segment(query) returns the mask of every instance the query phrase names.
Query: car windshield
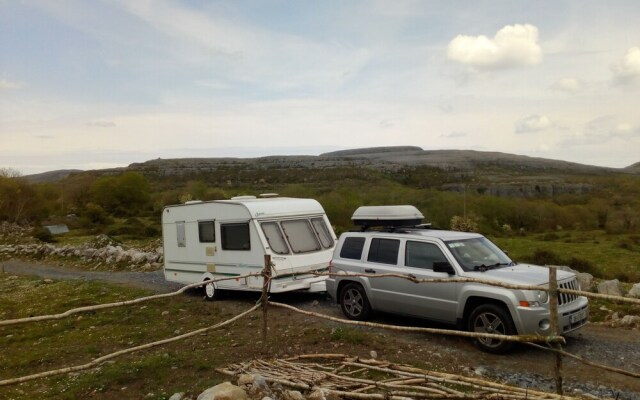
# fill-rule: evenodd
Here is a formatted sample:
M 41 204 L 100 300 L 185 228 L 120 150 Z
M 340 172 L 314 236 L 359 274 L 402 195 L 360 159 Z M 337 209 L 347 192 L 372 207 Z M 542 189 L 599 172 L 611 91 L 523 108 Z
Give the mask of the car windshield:
M 505 266 L 514 265 L 514 262 L 501 250 L 489 240 L 484 237 L 459 240 L 453 240 L 445 242 L 462 268 L 467 271 L 485 271 L 489 269 Z

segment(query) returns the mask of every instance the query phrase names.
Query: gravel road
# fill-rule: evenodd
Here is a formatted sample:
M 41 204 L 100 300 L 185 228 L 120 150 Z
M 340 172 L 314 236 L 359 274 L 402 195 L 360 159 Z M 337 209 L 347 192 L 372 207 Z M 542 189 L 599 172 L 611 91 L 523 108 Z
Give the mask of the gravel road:
M 498 356 L 480 352 L 466 339 L 439 335 L 386 333 L 378 331 L 389 336 L 390 352 L 395 343 L 400 343 L 419 346 L 441 365 L 457 366 L 458 371 L 480 376 L 486 376 L 508 383 L 531 388 L 553 390 L 554 384 L 552 377 L 552 354 L 543 351 L 523 346 L 508 355 Z M 566 351 L 600 363 L 640 373 L 640 331 L 590 324 L 576 334 L 567 338 Z M 0 264 L 0 272 L 19 275 L 35 275 L 45 278 L 65 280 L 96 280 L 138 287 L 161 293 L 174 291 L 180 288 L 179 284 L 166 282 L 162 271 L 146 272 L 103 272 L 76 270 L 24 261 L 5 261 Z M 565 390 L 566 394 L 579 394 L 601 398 L 611 398 L 621 400 L 640 400 L 640 379 L 595 369 L 571 359 L 564 358 Z M 323 295 L 294 294 L 273 295 L 275 301 L 285 302 L 306 309 L 342 318 L 340 308 Z M 374 322 L 404 325 L 442 328 L 425 321 L 380 314 L 374 317 Z M 253 302 L 256 296 L 234 295 L 227 296 L 226 302 Z

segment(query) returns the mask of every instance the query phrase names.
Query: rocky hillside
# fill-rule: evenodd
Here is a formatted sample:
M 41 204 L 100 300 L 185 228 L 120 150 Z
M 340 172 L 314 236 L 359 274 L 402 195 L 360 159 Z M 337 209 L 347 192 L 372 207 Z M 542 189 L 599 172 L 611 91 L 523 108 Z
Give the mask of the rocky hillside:
M 64 170 L 55 170 L 37 174 L 33 174 L 24 176 L 26 180 L 32 183 L 40 183 L 53 182 L 61 180 L 74 173 L 78 173 L 83 172 L 82 170 L 70 169 L 66 169 Z
M 325 153 L 318 156 L 273 156 L 254 158 L 200 158 L 158 159 L 132 164 L 125 168 L 110 169 L 93 171 L 100 174 L 116 173 L 125 170 L 137 171 L 146 175 L 167 176 L 181 176 L 225 170 L 273 170 L 293 168 L 316 169 L 347 167 L 356 167 L 395 171 L 420 166 L 436 168 L 445 171 L 474 171 L 478 169 L 486 169 L 525 173 L 566 174 L 575 174 L 640 173 L 640 163 L 621 169 L 601 167 L 563 161 L 496 152 L 487 152 L 468 150 L 427 150 L 414 146 L 397 146 L 354 149 Z M 62 179 L 72 173 L 81 172 L 76 170 L 58 170 L 24 177 L 33 182 L 49 182 Z

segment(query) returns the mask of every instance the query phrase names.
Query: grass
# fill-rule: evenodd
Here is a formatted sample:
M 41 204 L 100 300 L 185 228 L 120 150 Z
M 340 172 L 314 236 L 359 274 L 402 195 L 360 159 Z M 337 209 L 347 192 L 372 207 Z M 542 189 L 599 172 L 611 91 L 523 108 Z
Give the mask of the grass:
M 581 272 L 588 272 L 600 279 L 617 279 L 628 282 L 640 282 L 640 246 L 637 235 L 623 234 L 608 234 L 603 231 L 569 231 L 503 238 L 492 238 L 503 249 L 508 251 L 511 258 L 521 262 L 536 262 L 535 251 L 548 252 L 555 256 L 560 263 L 569 264 L 573 263 Z
M 260 329 L 262 325 L 260 313 L 255 313 L 227 327 L 159 347 L 116 358 L 91 370 L 39 379 L 17 385 L 0 387 L 0 399 L 74 399 L 79 398 L 110 399 L 167 399 L 175 392 L 186 392 L 192 399 L 207 388 L 230 379 L 215 372 L 215 368 L 256 357 L 270 358 L 303 353 L 321 353 L 330 348 L 364 356 L 378 340 L 368 340 L 369 333 L 361 333 L 356 329 L 344 329 L 342 338 L 332 340 L 331 328 L 320 320 L 308 319 L 301 322 L 300 317 L 282 310 L 272 309 L 269 313 L 269 331 L 266 346 L 261 343 Z M 178 335 L 221 322 L 253 306 L 257 299 L 247 294 L 232 301 L 204 302 L 200 294 L 193 292 L 179 296 L 156 300 L 135 305 L 79 314 L 60 320 L 0 327 L 0 380 L 23 376 L 63 367 L 84 364 L 95 358 L 123 349 Z M 74 307 L 131 299 L 151 294 L 143 290 L 98 282 L 68 281 L 53 281 L 32 277 L 21 277 L 0 273 L 0 320 L 63 312 Z
M 199 296 L 182 296 L 177 299 L 165 299 L 132 306 L 76 315 L 62 320 L 4 327 L 0 328 L 0 346 L 3 350 L 0 366 L 0 377 L 5 378 L 21 376 L 65 366 L 84 364 L 94 358 L 125 348 L 172 336 L 209 325 L 227 314 L 214 307 L 205 308 Z M 154 393 L 150 398 L 165 399 L 175 392 L 184 391 L 186 382 L 192 382 L 184 373 L 176 373 L 177 369 L 189 371 L 197 369 L 210 377 L 218 356 L 212 350 L 229 342 L 229 337 L 215 335 L 186 341 L 174 347 L 168 346 L 123 357 L 87 372 L 59 376 L 7 387 L 0 387 L 0 398 L 27 398 L 39 393 L 38 398 L 82 398 L 102 393 L 108 398 L 140 398 L 149 393 Z M 9 319 L 60 312 L 79 306 L 124 300 L 150 294 L 146 291 L 94 282 L 60 281 L 51 283 L 35 278 L 11 277 L 0 273 L 0 319 Z M 192 356 L 193 352 L 204 351 L 197 363 Z M 203 360 L 209 363 L 192 368 Z M 191 318 L 195 314 L 206 318 Z

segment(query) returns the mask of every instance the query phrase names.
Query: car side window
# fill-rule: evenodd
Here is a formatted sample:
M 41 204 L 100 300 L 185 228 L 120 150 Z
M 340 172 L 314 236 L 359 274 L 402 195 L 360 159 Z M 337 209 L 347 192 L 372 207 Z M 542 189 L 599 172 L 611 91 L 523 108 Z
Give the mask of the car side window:
M 435 244 L 415 241 L 407 241 L 405 251 L 405 266 L 426 269 L 433 269 L 434 262 L 438 262 L 447 261 L 447 260 L 443 253 Z
M 368 261 L 373 262 L 395 265 L 397 264 L 400 241 L 393 239 L 373 238 L 369 248 Z
M 349 259 L 353 259 L 360 260 L 365 241 L 365 237 L 346 237 L 341 249 L 340 254 L 341 258 Z

